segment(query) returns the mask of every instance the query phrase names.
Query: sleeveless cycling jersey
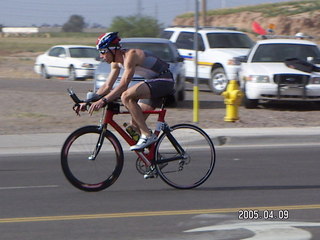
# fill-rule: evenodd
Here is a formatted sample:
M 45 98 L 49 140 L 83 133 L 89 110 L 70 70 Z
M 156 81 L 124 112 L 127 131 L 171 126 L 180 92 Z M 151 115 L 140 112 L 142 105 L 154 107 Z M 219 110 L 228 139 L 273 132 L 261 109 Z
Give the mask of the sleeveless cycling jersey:
M 163 97 L 174 93 L 174 79 L 172 74 L 169 69 L 169 64 L 163 61 L 148 51 L 142 50 L 144 53 L 144 58 L 143 62 L 135 67 L 135 74 L 139 75 L 145 79 L 144 81 L 148 86 L 150 90 L 151 95 L 151 99 L 140 99 L 139 102 L 149 105 L 155 108 L 161 106 L 163 102 Z M 123 69 L 125 68 L 122 64 L 118 63 L 118 66 Z
M 139 75 L 147 79 L 152 79 L 161 77 L 162 78 L 172 78 L 172 76 L 169 70 L 169 64 L 163 61 L 157 57 L 152 54 L 151 52 L 145 51 L 144 52 L 145 57 L 143 63 L 141 64 L 136 66 L 135 69 L 135 74 Z M 120 65 L 119 66 L 123 68 L 123 67 L 124 66 Z

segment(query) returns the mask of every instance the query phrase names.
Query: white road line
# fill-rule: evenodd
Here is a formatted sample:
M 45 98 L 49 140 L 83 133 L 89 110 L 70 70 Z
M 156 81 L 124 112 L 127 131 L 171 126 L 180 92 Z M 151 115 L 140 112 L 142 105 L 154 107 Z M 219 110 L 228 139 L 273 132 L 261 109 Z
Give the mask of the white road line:
M 249 221 L 247 222 L 237 222 L 229 224 L 217 225 L 210 226 L 193 229 L 184 232 L 206 232 L 210 234 L 209 232 L 217 231 L 228 230 L 246 229 L 252 232 L 254 236 L 245 239 L 250 240 L 248 239 L 257 240 L 265 240 L 269 239 L 278 240 L 307 240 L 312 239 L 312 234 L 306 230 L 300 228 L 307 227 L 320 227 L 320 223 L 308 222 L 268 222 L 264 221 L 260 222 L 253 222 Z
M 0 187 L 0 190 L 7 190 L 22 189 L 27 189 L 42 188 L 55 188 L 59 186 L 57 185 L 45 185 L 41 186 L 21 186 L 5 187 Z

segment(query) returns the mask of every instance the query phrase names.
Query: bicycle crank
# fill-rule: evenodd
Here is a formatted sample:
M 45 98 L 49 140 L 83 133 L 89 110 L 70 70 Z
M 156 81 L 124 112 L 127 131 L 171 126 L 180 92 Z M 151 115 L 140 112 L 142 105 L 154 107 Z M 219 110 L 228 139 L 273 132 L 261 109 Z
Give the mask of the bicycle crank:
M 143 161 L 139 158 L 137 158 L 136 163 L 136 168 L 139 173 L 143 175 L 147 173 L 148 169 L 148 168 Z

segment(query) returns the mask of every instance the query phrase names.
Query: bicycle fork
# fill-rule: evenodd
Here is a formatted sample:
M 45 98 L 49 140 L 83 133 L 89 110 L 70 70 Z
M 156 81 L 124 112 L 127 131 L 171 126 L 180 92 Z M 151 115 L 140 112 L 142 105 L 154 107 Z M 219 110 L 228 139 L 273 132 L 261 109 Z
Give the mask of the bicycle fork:
M 98 155 L 100 151 L 103 144 L 107 129 L 107 126 L 104 124 L 100 126 L 101 132 L 99 136 L 99 138 L 94 149 L 92 153 L 88 158 L 88 160 L 94 161 Z

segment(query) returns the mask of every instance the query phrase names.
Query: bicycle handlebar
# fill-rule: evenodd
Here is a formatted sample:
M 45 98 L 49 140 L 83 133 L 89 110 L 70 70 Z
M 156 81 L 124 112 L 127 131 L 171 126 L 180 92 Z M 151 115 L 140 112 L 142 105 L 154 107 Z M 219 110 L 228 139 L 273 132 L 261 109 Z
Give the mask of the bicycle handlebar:
M 72 99 L 76 105 L 80 105 L 79 104 L 84 102 L 84 101 L 79 99 L 78 97 L 72 89 L 68 88 L 67 90 L 69 94 L 69 95 Z
M 68 88 L 67 90 L 69 94 L 70 98 L 71 97 L 75 104 L 74 103 L 73 110 L 78 114 L 76 115 L 80 115 L 79 112 L 79 108 L 81 103 L 85 103 L 85 108 L 86 108 L 91 105 L 92 102 L 95 102 L 99 100 L 104 97 L 104 96 L 96 94 L 92 97 L 88 99 L 84 100 L 80 100 L 76 94 L 73 90 L 74 89 Z
M 67 90 L 69 94 L 69 95 L 75 103 L 76 106 L 79 106 L 80 103 L 84 103 L 89 104 L 92 102 L 95 102 L 99 100 L 104 97 L 102 95 L 98 95 L 96 94 L 92 97 L 88 99 L 84 100 L 80 100 L 76 94 L 72 89 L 68 88 Z

